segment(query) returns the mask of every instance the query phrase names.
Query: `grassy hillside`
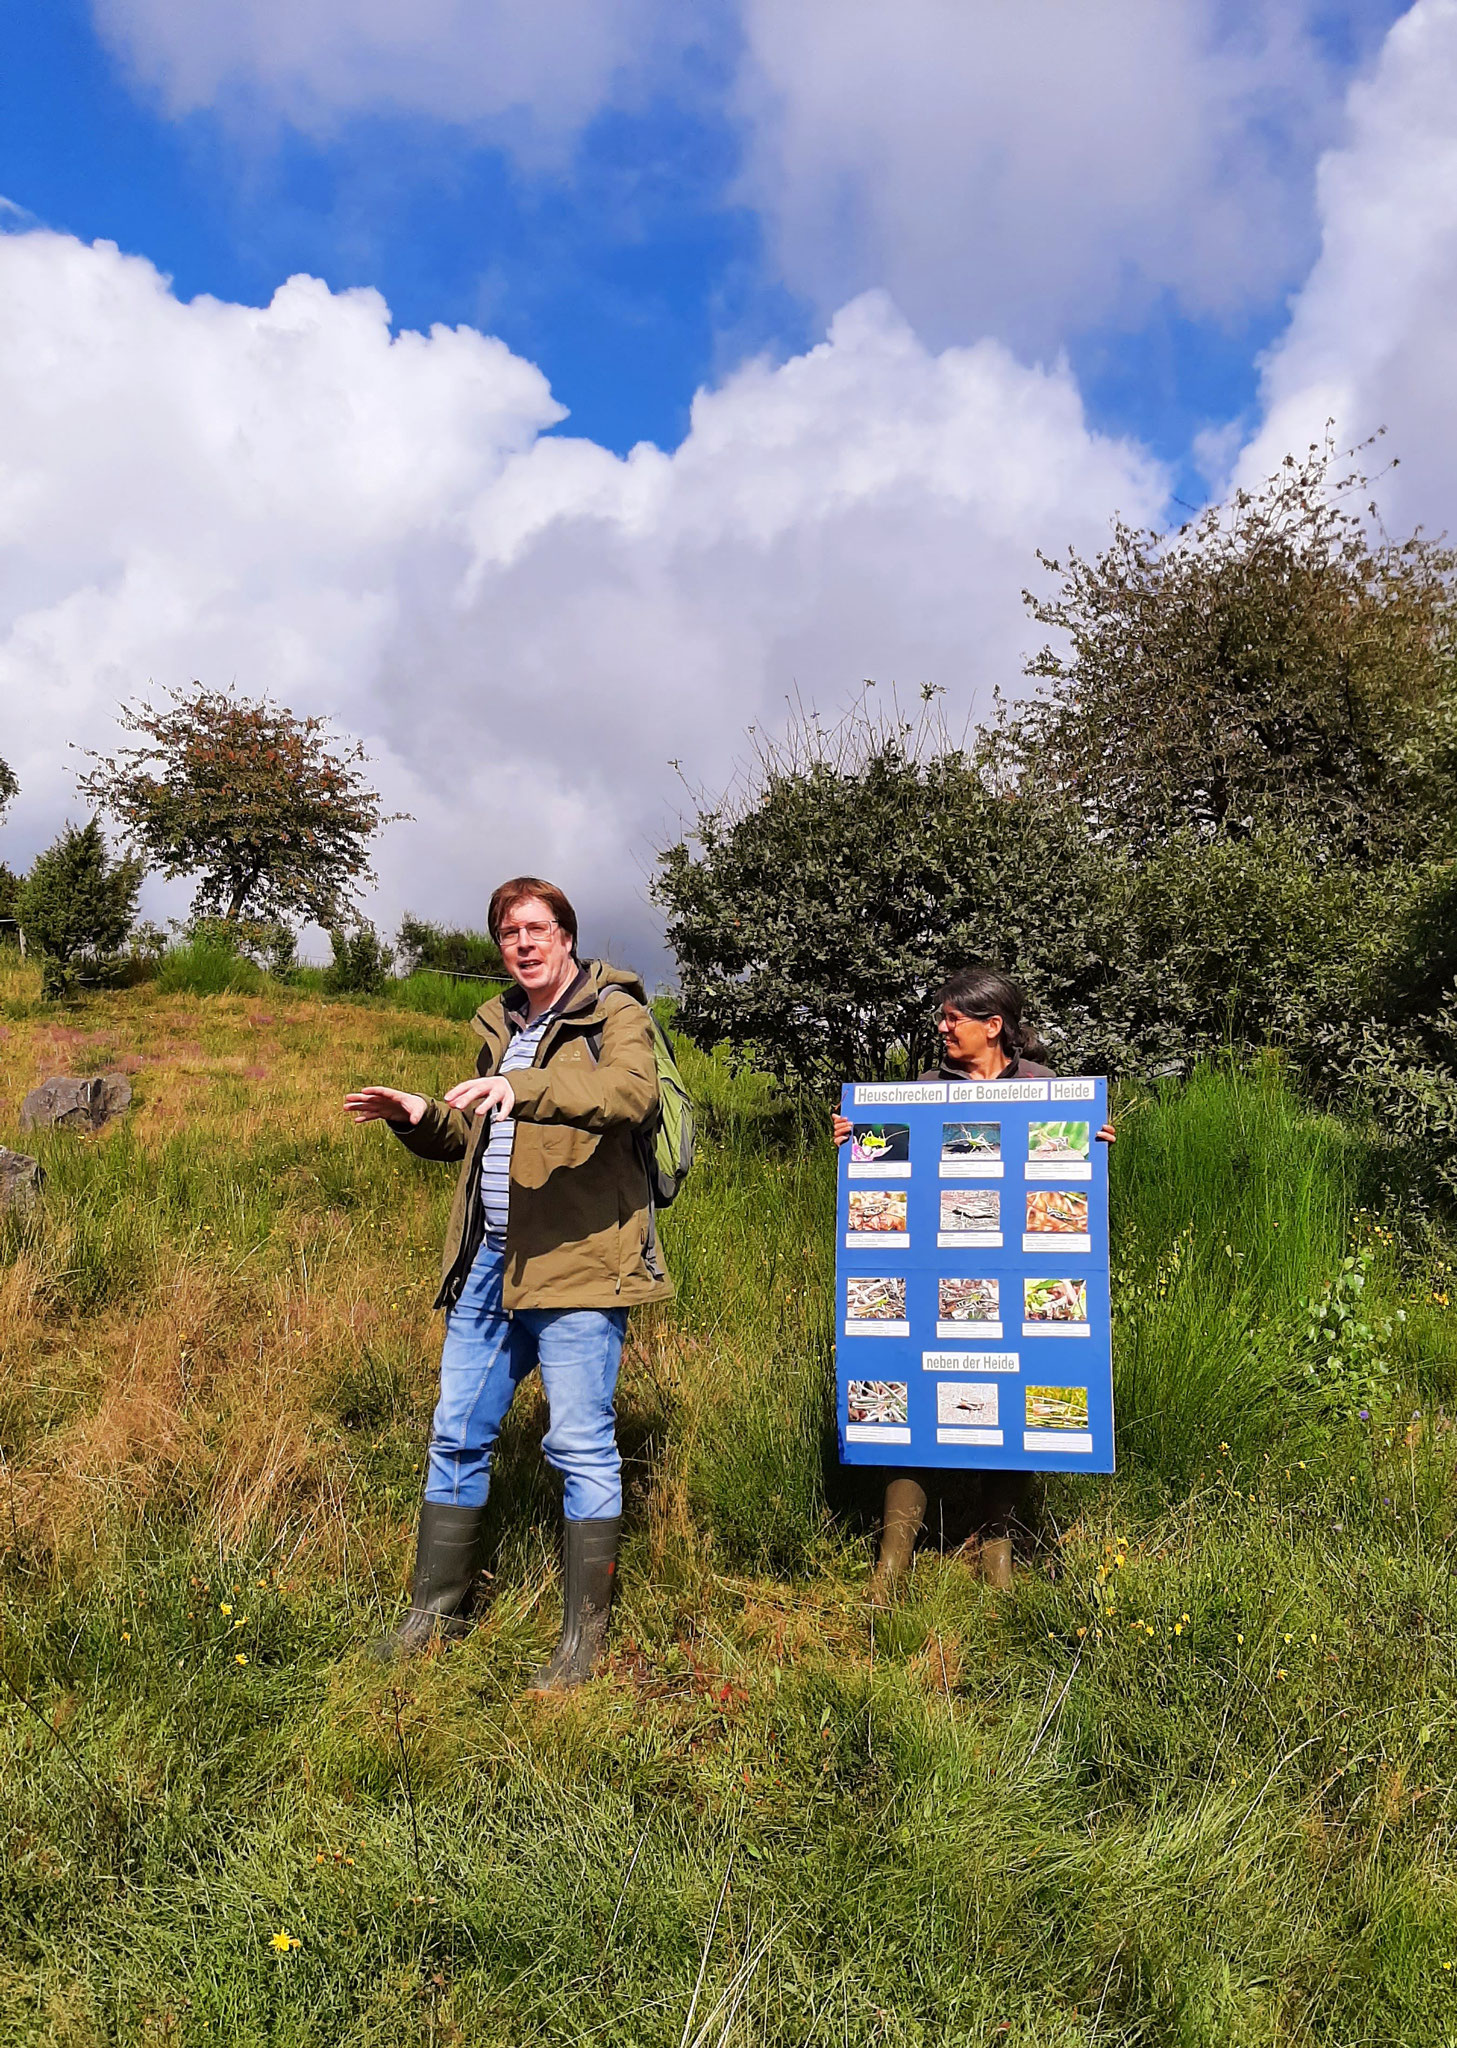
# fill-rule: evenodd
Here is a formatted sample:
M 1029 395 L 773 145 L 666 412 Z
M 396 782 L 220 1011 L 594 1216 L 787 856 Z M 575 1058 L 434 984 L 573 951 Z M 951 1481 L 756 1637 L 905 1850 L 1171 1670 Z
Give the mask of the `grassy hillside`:
M 1051 1488 L 1044 1546 L 1008 1596 L 988 1593 L 950 1556 L 922 1553 L 905 1602 L 872 1625 L 861 1603 L 872 1547 L 865 1498 L 832 1464 L 830 1149 L 748 1081 L 690 1059 L 708 1125 L 705 1164 L 667 1224 L 679 1301 L 633 1324 L 620 1405 L 629 1466 L 628 1531 L 611 1670 L 581 1695 L 539 1702 L 519 1690 L 555 1629 L 557 1500 L 536 1448 L 544 1417 L 534 1394 L 511 1420 L 494 1491 L 492 1596 L 483 1626 L 457 1652 L 390 1674 L 361 1648 L 395 1613 L 406 1576 L 439 1333 L 428 1309 L 451 1179 L 338 1114 L 346 1086 L 377 1079 L 436 1089 L 463 1073 L 472 1044 L 460 1023 L 260 988 L 208 997 L 146 986 L 56 1014 L 16 967 L 0 971 L 0 1141 L 42 1152 L 50 1180 L 39 1216 L 0 1228 L 0 1930 L 0 2043 L 242 2043 L 1015 2044 L 1020 2047 L 1457 2041 L 1454 1843 L 1457 1653 L 1448 1560 L 1457 1497 L 1446 1266 L 1376 1214 L 1361 1140 L 1293 1104 L 1277 1073 L 1206 1075 L 1176 1097 L 1124 1102 L 1114 1158 L 1121 1475 Z M 20 1139 L 19 1097 L 47 1073 L 129 1068 L 136 1107 L 100 1138 Z

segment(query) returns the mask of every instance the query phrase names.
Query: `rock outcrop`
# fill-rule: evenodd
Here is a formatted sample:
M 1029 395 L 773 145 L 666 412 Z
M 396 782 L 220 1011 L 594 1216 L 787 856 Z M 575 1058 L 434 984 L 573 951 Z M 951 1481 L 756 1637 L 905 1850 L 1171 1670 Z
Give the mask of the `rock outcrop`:
M 0 1146 L 0 1214 L 27 1211 L 33 1206 L 44 1183 L 44 1173 L 38 1161 L 30 1156 Z
M 131 1086 L 124 1076 L 115 1072 L 89 1078 L 57 1077 L 47 1080 L 25 1097 L 20 1114 L 21 1129 L 56 1127 L 97 1130 L 131 1104 Z

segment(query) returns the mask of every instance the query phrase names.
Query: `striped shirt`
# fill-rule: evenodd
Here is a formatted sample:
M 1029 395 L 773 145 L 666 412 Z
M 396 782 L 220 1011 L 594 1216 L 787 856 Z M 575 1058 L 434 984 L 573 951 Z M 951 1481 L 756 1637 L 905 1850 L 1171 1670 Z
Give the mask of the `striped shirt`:
M 485 1228 L 485 1242 L 491 1251 L 501 1253 L 505 1251 L 509 1201 L 509 1174 L 516 1125 L 514 1119 L 493 1116 L 482 1164 L 480 1192 Z M 497 1071 L 502 1075 L 532 1065 L 539 1043 L 554 1015 L 551 1009 L 513 1035 Z

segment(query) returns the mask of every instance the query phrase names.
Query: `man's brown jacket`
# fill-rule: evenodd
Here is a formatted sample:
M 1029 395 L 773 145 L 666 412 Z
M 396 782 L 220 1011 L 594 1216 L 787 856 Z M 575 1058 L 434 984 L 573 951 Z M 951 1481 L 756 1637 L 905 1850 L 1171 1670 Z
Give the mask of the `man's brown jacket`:
M 552 1016 L 530 1067 L 509 1074 L 515 1102 L 503 1297 L 507 1309 L 613 1309 L 669 1297 L 673 1291 L 658 1249 L 645 1169 L 633 1137 L 658 1105 L 658 1085 L 650 1015 L 640 979 L 607 963 L 588 961 Z M 438 1307 L 452 1307 L 484 1237 L 479 1187 L 487 1119 L 468 1115 L 432 1099 L 417 1126 L 390 1126 L 410 1151 L 425 1159 L 463 1162 L 445 1240 Z M 475 1069 L 480 1076 L 495 1074 L 512 1036 L 525 1020 L 525 996 L 515 989 L 479 1009 L 472 1025 L 482 1041 Z

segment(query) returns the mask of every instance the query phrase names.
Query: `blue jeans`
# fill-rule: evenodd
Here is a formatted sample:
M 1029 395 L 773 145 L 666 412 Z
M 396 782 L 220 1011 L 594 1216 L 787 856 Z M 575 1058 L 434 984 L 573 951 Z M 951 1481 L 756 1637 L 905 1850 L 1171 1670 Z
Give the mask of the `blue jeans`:
M 621 1462 L 615 1439 L 615 1389 L 626 1322 L 626 1310 L 504 1310 L 502 1296 L 504 1255 L 481 1247 L 459 1299 L 448 1315 L 442 1356 L 440 1394 L 432 1425 L 425 1496 L 431 1502 L 480 1507 L 487 1501 L 491 1453 L 519 1384 L 539 1364 L 550 1410 L 550 1426 L 542 1444 L 546 1459 L 564 1478 L 566 1519 L 578 1520 L 617 1516 L 621 1511 Z

